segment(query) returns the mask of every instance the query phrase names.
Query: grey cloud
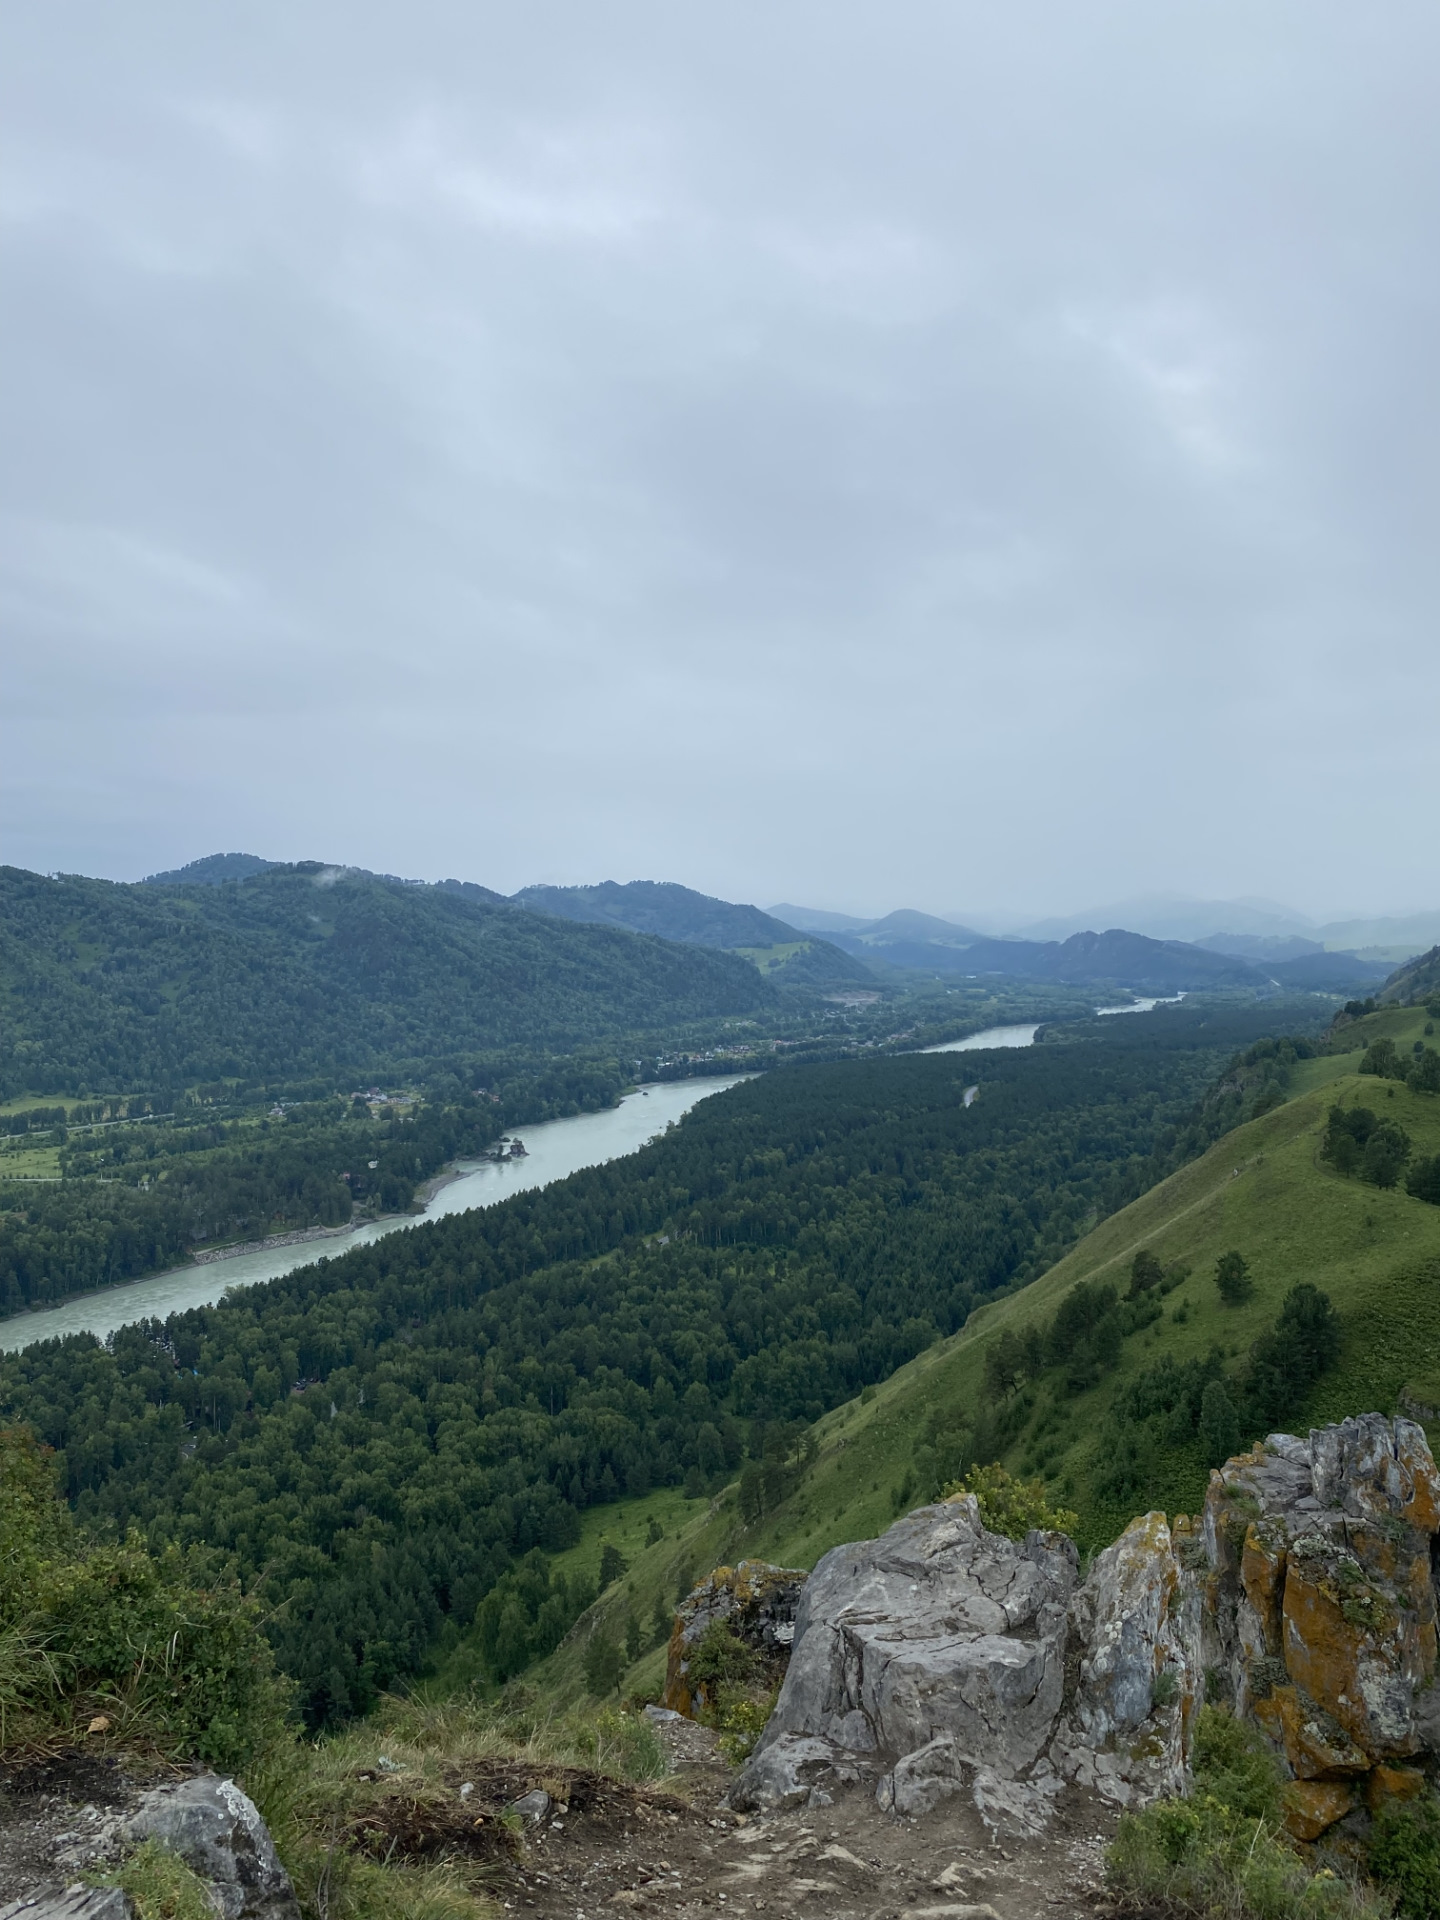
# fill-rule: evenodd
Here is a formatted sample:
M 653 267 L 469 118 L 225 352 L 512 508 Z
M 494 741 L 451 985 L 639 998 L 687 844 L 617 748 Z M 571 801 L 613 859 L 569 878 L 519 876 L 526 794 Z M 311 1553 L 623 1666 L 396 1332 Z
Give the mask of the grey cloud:
M 0 456 L 0 611 L 5 629 L 4 858 L 129 876 L 224 844 L 488 882 L 670 876 L 738 897 L 1034 913 L 1143 890 L 1276 894 L 1314 912 L 1431 904 L 1437 497 L 1435 15 L 1403 4 L 1378 21 L 1337 5 L 1219 6 L 1189 15 L 1126 3 L 682 9 L 257 4 L 238 16 L 144 0 L 122 14 L 95 4 L 10 14 L 0 89 L 6 424 Z

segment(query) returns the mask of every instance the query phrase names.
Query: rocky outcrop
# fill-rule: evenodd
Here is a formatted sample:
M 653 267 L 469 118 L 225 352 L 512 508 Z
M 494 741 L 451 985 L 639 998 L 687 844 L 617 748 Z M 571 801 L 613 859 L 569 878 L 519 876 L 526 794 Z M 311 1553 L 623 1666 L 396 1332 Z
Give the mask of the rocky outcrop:
M 967 1791 L 995 1831 L 1034 1830 L 1069 1782 L 1128 1806 L 1183 1788 L 1196 1711 L 1207 1697 L 1261 1726 L 1293 1780 L 1289 1819 L 1298 1838 L 1313 1839 L 1350 1815 L 1423 1788 L 1422 1763 L 1440 1754 L 1436 1589 L 1431 1552 L 1440 1531 L 1440 1478 L 1420 1427 L 1370 1414 L 1299 1438 L 1278 1434 L 1213 1474 L 1201 1516 L 1142 1515 L 1094 1563 L 1080 1586 L 1074 1546 L 1061 1535 L 1033 1532 L 1019 1544 L 986 1531 L 973 1496 L 916 1510 L 878 1540 L 837 1548 L 819 1563 L 799 1603 L 791 1663 L 774 1713 L 733 1791 L 737 1805 L 792 1805 L 865 1778 L 896 1813 L 922 1813 L 950 1792 Z
M 1440 1752 L 1440 1701 L 1436 1700 L 1437 1612 L 1433 1554 L 1440 1523 L 1440 1477 L 1420 1426 L 1370 1414 L 1312 1433 L 1306 1441 L 1278 1434 L 1212 1476 L 1194 1555 L 1201 1595 L 1202 1653 L 1209 1690 L 1265 1729 L 1294 1778 L 1292 1827 L 1308 1839 L 1357 1810 L 1421 1789 L 1420 1762 Z
M 77 1883 L 64 1889 L 15 1900 L 0 1907 L 0 1920 L 133 1920 L 133 1907 L 127 1896 L 117 1888 L 95 1889 Z
M 280 1862 L 268 1830 L 253 1802 L 230 1780 L 204 1775 L 148 1793 L 121 1830 L 121 1841 L 129 1847 L 154 1838 L 179 1856 L 209 1887 L 221 1920 L 299 1920 L 299 1908 L 290 1879 Z
M 691 1657 L 710 1626 L 721 1624 L 752 1651 L 761 1675 L 773 1686 L 779 1683 L 787 1666 L 794 1637 L 798 1603 L 807 1579 L 806 1573 L 748 1559 L 733 1567 L 721 1567 L 692 1589 L 678 1609 L 669 1645 L 664 1705 L 689 1717 L 706 1705 L 704 1684 L 691 1676 Z
M 832 1769 L 841 1781 L 876 1772 L 881 1800 L 901 1812 L 922 1811 L 986 1773 L 1011 1783 L 1040 1763 L 1063 1701 L 1068 1605 L 1077 1581 L 1077 1551 L 1065 1535 L 1033 1532 L 1019 1545 L 985 1530 L 973 1497 L 912 1512 L 877 1541 L 839 1547 L 821 1559 L 801 1598 L 790 1666 L 774 1713 L 736 1788 L 739 1803 L 793 1804 L 826 1787 L 822 1776 Z
M 45 1798 L 27 1820 L 22 1806 L 15 1808 L 27 1839 L 20 1858 L 9 1863 L 10 1891 L 21 1893 L 14 1905 L 0 1907 L 0 1920 L 23 1914 L 29 1920 L 126 1920 L 133 1905 L 119 1889 L 89 1890 L 83 1880 L 98 1870 L 113 1869 L 148 1840 L 156 1840 L 181 1858 L 205 1885 L 218 1920 L 301 1920 L 298 1902 L 269 1832 L 253 1802 L 232 1780 L 204 1773 L 146 1791 L 116 1778 L 102 1806 L 78 1806 Z

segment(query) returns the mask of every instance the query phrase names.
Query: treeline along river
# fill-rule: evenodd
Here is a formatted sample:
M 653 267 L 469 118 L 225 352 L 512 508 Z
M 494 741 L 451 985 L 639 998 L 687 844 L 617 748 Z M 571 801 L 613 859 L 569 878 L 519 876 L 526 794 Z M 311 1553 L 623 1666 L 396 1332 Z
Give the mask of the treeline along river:
M 524 1157 L 459 1162 L 454 1175 L 428 1197 L 421 1218 L 430 1220 L 497 1203 L 515 1193 L 543 1186 L 579 1170 L 632 1152 L 703 1099 L 736 1084 L 735 1076 L 674 1081 L 637 1090 L 609 1109 L 513 1129 L 512 1136 L 525 1147 Z M 84 1332 L 103 1338 L 125 1325 L 215 1303 L 229 1288 L 273 1280 L 320 1257 L 333 1257 L 417 1223 L 415 1217 L 400 1216 L 326 1234 L 324 1240 L 305 1240 L 177 1269 L 78 1298 L 56 1308 L 21 1314 L 0 1322 L 0 1350 L 14 1350 L 38 1341 Z

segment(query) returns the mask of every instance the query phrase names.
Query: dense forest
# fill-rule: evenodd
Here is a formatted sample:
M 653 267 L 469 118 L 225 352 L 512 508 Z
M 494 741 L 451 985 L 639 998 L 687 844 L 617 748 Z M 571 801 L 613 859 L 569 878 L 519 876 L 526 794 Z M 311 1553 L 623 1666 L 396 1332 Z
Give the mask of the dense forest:
M 1027 1051 L 879 1059 L 778 1070 L 706 1103 L 649 1149 L 491 1209 L 430 1224 L 170 1321 L 126 1328 L 108 1349 L 85 1337 L 50 1343 L 0 1361 L 0 1417 L 26 1422 L 59 1451 L 69 1498 L 94 1527 L 144 1526 L 153 1541 L 209 1541 L 266 1594 L 280 1662 L 299 1679 L 312 1723 L 365 1708 L 380 1690 L 419 1665 L 444 1620 L 468 1624 L 488 1590 L 529 1553 L 573 1543 L 583 1508 L 668 1482 L 700 1494 L 748 1462 L 787 1471 L 786 1435 L 961 1325 L 976 1304 L 1043 1271 L 1097 1216 L 1119 1206 L 1265 1101 L 1297 1054 L 1294 1042 L 1252 1044 L 1277 1012 L 1186 1005 L 1134 1022 L 1094 1022 Z
M 308 865 L 267 870 L 220 886 L 134 886 L 0 868 L 0 1097 L 136 1089 L 160 1095 L 198 1080 L 368 1073 L 435 1056 L 512 1046 L 551 1051 L 773 1007 L 776 990 L 742 957 L 607 926 L 575 923 L 447 890 Z

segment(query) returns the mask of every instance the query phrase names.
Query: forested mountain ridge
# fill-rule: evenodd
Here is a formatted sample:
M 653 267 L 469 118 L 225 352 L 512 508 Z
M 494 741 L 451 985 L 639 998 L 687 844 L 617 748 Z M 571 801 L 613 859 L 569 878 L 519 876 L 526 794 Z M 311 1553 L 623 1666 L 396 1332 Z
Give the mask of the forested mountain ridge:
M 1386 982 L 1382 997 L 1386 1004 L 1404 1004 L 1425 1000 L 1440 1002 L 1440 945 L 1398 967 Z
M 188 885 L 220 885 L 272 869 L 281 864 L 255 855 L 233 852 L 206 856 L 189 862 L 177 869 L 159 872 L 146 876 L 142 884 L 153 886 Z
M 261 871 L 222 885 L 134 885 L 0 868 L 0 1095 L 157 1088 L 222 1077 L 374 1072 L 388 1062 L 514 1045 L 549 1051 L 702 1018 L 755 1012 L 773 1004 L 774 990 L 741 957 L 606 926 L 574 924 L 449 891 L 303 863 Z
M 1194 1103 L 1227 1054 L 1275 1019 L 1275 1010 L 1183 1007 L 1008 1053 L 895 1057 L 777 1071 L 715 1098 L 647 1150 L 484 1212 L 451 1217 L 159 1325 L 126 1329 L 109 1351 L 84 1338 L 34 1348 L 0 1362 L 0 1417 L 27 1422 L 61 1451 L 70 1494 L 88 1519 L 219 1546 L 248 1580 L 263 1575 L 282 1661 L 302 1680 L 313 1720 L 353 1710 L 421 1661 L 445 1620 L 467 1625 L 479 1600 L 524 1554 L 571 1546 L 587 1509 L 660 1484 L 713 1488 L 750 1460 L 783 1482 L 800 1427 L 958 1327 L 985 1298 L 1043 1271 L 1087 1225 L 1202 1147 L 1238 1113 L 1246 1093 L 1221 1083 L 1203 1108 Z M 545 1651 L 588 1598 L 578 1588 L 555 1593 L 531 1651 Z
M 751 905 L 731 903 L 671 882 L 633 881 L 625 884 L 609 881 L 589 886 L 530 885 L 512 896 L 516 904 L 574 921 L 619 925 L 671 939 L 726 949 L 772 946 L 802 938 L 795 929 Z
M 677 941 L 745 953 L 778 985 L 868 984 L 865 968 L 855 965 L 833 942 L 799 930 L 753 906 L 722 901 L 675 883 L 638 881 L 622 884 L 610 881 L 587 887 L 532 886 L 521 890 L 512 899 L 531 910 L 581 922 L 619 925 Z

